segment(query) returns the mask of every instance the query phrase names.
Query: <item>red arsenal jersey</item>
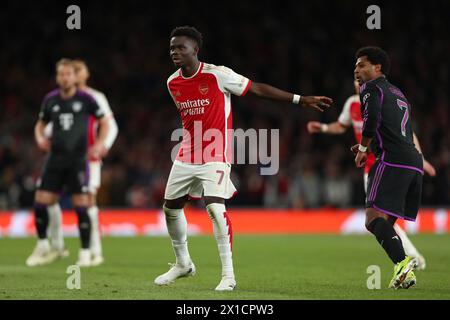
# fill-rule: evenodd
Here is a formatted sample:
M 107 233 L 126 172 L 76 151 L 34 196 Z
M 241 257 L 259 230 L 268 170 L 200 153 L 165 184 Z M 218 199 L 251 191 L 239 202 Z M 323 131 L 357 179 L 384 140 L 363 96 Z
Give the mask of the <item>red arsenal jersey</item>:
M 195 74 L 190 77 L 184 77 L 180 68 L 168 78 L 167 85 L 170 93 L 180 114 L 183 128 L 183 138 L 176 160 L 187 163 L 202 164 L 209 162 L 232 162 L 231 146 L 232 130 L 232 118 L 231 95 L 244 96 L 251 85 L 251 80 L 236 73 L 227 67 L 214 65 L 201 62 Z

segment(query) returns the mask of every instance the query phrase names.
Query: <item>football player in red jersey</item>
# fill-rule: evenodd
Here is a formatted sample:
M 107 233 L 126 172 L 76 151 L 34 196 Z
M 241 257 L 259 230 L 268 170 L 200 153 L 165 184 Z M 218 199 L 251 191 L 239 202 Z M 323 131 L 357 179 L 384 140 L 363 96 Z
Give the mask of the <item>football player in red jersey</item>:
M 168 230 L 176 258 L 176 263 L 165 273 L 155 279 L 156 285 L 167 285 L 181 277 L 194 275 L 196 271 L 188 251 L 187 240 L 187 223 L 183 209 L 189 198 L 204 198 L 207 211 L 213 223 L 214 236 L 217 242 L 222 266 L 222 280 L 216 288 L 217 291 L 231 291 L 236 287 L 232 257 L 232 226 L 225 207 L 225 200 L 231 198 L 236 190 L 230 178 L 231 164 L 231 138 L 232 120 L 231 95 L 243 96 L 248 92 L 259 97 L 298 104 L 303 107 L 315 108 L 320 111 L 330 106 L 332 99 L 322 96 L 302 96 L 281 90 L 266 84 L 254 82 L 228 68 L 199 61 L 198 54 L 202 44 L 202 36 L 194 27 L 176 27 L 172 32 L 170 38 L 170 56 L 177 69 L 168 79 L 167 84 L 169 92 L 180 114 L 184 132 L 180 148 L 174 162 L 166 185 L 164 211 Z

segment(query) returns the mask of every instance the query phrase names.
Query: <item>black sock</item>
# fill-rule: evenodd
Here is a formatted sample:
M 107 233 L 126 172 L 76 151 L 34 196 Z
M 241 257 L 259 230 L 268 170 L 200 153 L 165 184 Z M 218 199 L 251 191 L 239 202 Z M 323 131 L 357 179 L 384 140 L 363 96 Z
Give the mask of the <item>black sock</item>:
M 405 253 L 400 237 L 396 233 L 392 225 L 388 221 L 380 217 L 375 219 L 369 224 L 368 229 L 372 234 L 374 234 L 377 240 L 381 245 L 384 249 L 392 261 L 396 264 L 401 261 L 405 259 Z
M 80 232 L 81 248 L 84 249 L 89 249 L 90 245 L 91 229 L 91 222 L 86 207 L 76 207 L 75 210 L 77 214 L 78 218 L 79 234 Z
M 49 217 L 47 207 L 48 206 L 37 202 L 35 202 L 34 206 L 35 220 L 35 224 L 37 232 L 38 238 L 41 239 L 46 239 L 47 237 L 47 229 L 49 222 Z

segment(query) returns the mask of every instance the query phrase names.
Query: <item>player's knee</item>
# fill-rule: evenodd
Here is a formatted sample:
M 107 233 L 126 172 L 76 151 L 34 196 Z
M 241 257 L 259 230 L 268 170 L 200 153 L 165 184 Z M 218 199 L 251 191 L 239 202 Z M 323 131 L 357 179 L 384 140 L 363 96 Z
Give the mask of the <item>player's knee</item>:
M 37 203 L 48 206 L 56 204 L 57 200 L 57 196 L 52 193 L 38 190 L 39 191 L 36 191 L 34 199 L 34 202 Z
M 80 195 L 76 195 L 72 196 L 72 201 L 74 206 L 79 207 L 89 207 L 89 199 L 88 195 L 84 194 L 78 194 Z
M 217 203 L 218 204 L 225 204 L 225 200 L 223 198 L 217 197 L 204 197 L 205 205 L 207 206 L 211 204 Z
M 175 199 L 165 199 L 164 203 L 163 208 L 166 208 L 170 210 L 173 209 L 183 209 L 185 205 L 188 200 L 188 196 L 186 196 L 181 198 Z
M 169 208 L 164 202 L 163 209 L 164 213 L 167 219 L 178 219 L 182 213 L 182 208 L 174 208 L 170 207 L 171 204 L 169 203 Z
M 386 215 L 383 214 L 371 208 L 368 208 L 366 212 L 365 226 L 368 231 L 373 233 L 373 223 L 375 220 L 379 218 L 386 219 Z
M 91 207 L 95 206 L 97 205 L 96 198 L 96 194 L 94 194 L 90 193 L 89 195 L 88 193 L 88 206 Z
M 369 218 L 366 216 L 365 224 L 365 228 L 370 232 L 372 233 L 372 229 L 371 225 L 374 219 Z

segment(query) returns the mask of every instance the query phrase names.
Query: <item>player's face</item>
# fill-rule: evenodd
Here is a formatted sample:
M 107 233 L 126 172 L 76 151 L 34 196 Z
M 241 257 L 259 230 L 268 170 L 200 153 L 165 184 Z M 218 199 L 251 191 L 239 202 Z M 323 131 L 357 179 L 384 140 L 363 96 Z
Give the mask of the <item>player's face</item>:
M 367 60 L 367 56 L 363 56 L 358 58 L 356 63 L 354 72 L 355 78 L 358 82 L 360 85 L 377 77 L 379 71 L 381 66 L 379 65 L 374 65 L 369 61 Z
M 69 65 L 60 65 L 59 67 L 58 65 L 56 79 L 58 85 L 61 89 L 66 90 L 70 89 L 75 86 L 76 82 L 76 77 L 74 67 Z
M 79 85 L 85 85 L 89 76 L 87 71 L 85 67 L 79 67 L 76 73 L 76 84 Z
M 171 38 L 170 43 L 170 56 L 176 67 L 182 67 L 191 63 L 196 59 L 198 51 L 198 47 L 195 41 L 187 37 L 183 36 L 177 36 Z

